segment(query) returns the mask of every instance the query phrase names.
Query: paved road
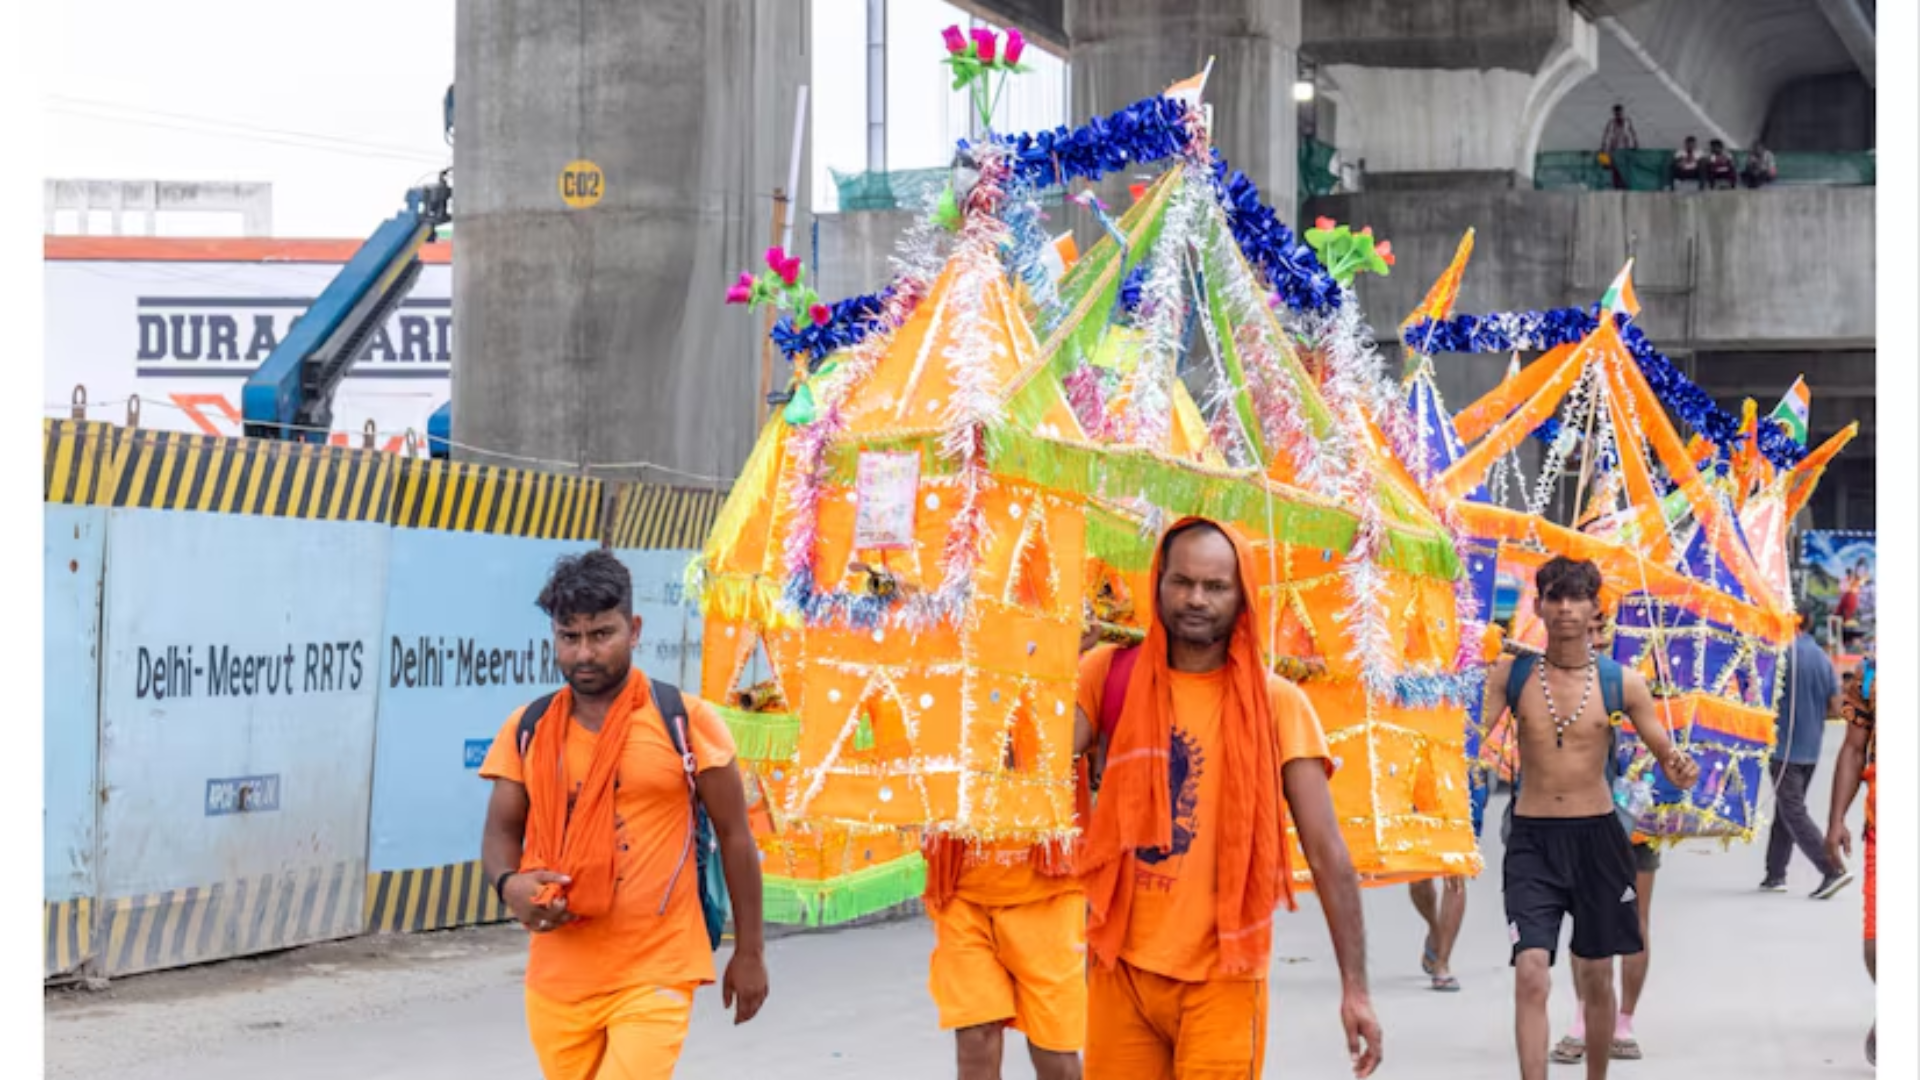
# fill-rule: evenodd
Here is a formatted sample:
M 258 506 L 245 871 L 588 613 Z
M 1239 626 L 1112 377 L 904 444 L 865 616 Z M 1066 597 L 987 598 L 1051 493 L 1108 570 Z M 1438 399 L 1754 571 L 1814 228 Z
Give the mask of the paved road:
M 117 983 L 103 994 L 49 993 L 46 1011 L 49 1078 L 248 1080 L 525 1080 L 537 1076 L 520 1013 L 521 944 L 514 929 L 497 927 L 412 938 L 362 941 Z M 1655 894 L 1652 973 L 1637 1025 L 1647 1058 L 1614 1067 L 1621 1077 L 1755 1080 L 1871 1076 L 1859 1049 L 1875 998 L 1860 959 L 1861 894 L 1857 883 L 1830 903 L 1807 900 L 1815 875 L 1796 857 L 1789 894 L 1758 894 L 1762 849 L 1695 843 L 1669 852 Z M 737 1030 L 721 1012 L 717 991 L 703 990 L 679 1076 L 691 1080 L 777 1077 L 864 1080 L 951 1076 L 950 1039 L 938 1032 L 924 981 L 931 934 L 923 921 L 779 940 L 769 946 L 774 993 L 760 1019 Z M 1497 836 L 1488 837 L 1489 872 L 1474 882 L 1455 968 L 1465 988 L 1454 996 L 1431 993 L 1417 967 L 1423 928 L 1400 888 L 1369 891 L 1366 901 L 1376 1007 L 1385 1028 L 1386 1066 L 1376 1075 L 1460 1080 L 1512 1075 L 1511 983 L 1500 903 Z M 1273 972 L 1270 1077 L 1335 1078 L 1347 1074 L 1335 1007 L 1337 976 L 1318 906 L 1310 899 L 1282 921 Z M 1564 970 L 1556 972 L 1553 1009 L 1556 1037 L 1570 1015 L 1572 997 Z M 1840 731 L 1832 726 L 1814 797 L 1823 808 Z M 1007 1077 L 1030 1078 L 1015 1039 Z M 1553 1074 L 1573 1080 L 1584 1072 L 1556 1066 Z

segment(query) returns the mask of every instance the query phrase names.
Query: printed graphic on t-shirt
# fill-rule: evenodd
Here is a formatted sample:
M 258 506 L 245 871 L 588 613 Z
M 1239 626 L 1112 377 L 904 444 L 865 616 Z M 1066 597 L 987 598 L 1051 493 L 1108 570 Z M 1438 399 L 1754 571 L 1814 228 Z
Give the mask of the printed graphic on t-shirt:
M 1200 779 L 1205 770 L 1205 754 L 1198 742 L 1184 728 L 1176 727 L 1172 730 L 1169 766 L 1169 801 L 1173 818 L 1171 848 L 1165 851 L 1145 846 L 1136 850 L 1136 858 L 1145 865 L 1156 866 L 1171 858 L 1188 853 L 1199 827 L 1198 808 Z

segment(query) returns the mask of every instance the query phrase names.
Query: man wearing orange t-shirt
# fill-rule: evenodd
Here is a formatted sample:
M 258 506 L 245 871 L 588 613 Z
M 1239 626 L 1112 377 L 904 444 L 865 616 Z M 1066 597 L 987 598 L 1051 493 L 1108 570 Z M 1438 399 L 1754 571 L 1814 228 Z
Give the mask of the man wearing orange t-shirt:
M 1089 902 L 1087 941 L 1096 959 L 1089 973 L 1086 1075 L 1091 1080 L 1238 1080 L 1261 1075 L 1264 1063 L 1273 913 L 1281 903 L 1294 908 L 1285 819 L 1293 818 L 1332 934 L 1343 985 L 1341 1012 L 1356 1077 L 1371 1075 L 1381 1059 L 1381 1036 L 1366 984 L 1362 911 L 1357 880 L 1335 819 L 1328 782 L 1332 767 L 1324 735 L 1306 695 L 1265 667 L 1247 544 L 1213 522 L 1187 518 L 1165 534 L 1152 569 L 1157 588 L 1145 643 L 1136 650 L 1096 649 L 1083 658 L 1078 691 L 1077 750 L 1095 747 L 1100 787 L 1077 868 Z
M 708 705 L 688 696 L 671 732 L 649 680 L 630 665 L 642 622 L 633 615 L 630 573 L 610 552 L 597 550 L 559 560 L 537 603 L 551 619 L 557 662 L 568 684 L 552 697 L 523 741 L 520 709 L 502 727 L 479 773 L 494 784 L 483 837 L 483 862 L 488 879 L 517 920 L 532 933 L 524 992 L 529 1033 L 546 1080 L 662 1080 L 672 1076 L 690 1022 L 694 990 L 715 980 L 714 956 L 700 899 L 695 800 L 711 819 L 732 905 L 736 943 L 724 977 L 723 998 L 741 1024 L 753 1018 L 766 997 L 760 872 L 730 732 Z

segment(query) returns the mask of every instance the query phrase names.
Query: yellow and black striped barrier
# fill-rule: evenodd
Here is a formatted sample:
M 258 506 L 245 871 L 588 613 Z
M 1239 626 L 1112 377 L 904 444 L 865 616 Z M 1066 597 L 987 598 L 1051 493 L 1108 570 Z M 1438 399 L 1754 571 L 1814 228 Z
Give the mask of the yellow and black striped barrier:
M 590 540 L 600 537 L 603 482 L 586 477 L 533 472 L 503 467 L 432 459 L 405 459 L 393 520 L 396 526 L 545 539 Z
M 435 867 L 382 872 L 368 875 L 366 931 L 373 933 L 417 932 L 502 921 L 510 917 L 494 893 L 478 860 Z
M 43 938 L 45 950 L 44 976 L 49 979 L 77 973 L 92 956 L 92 932 L 93 902 L 89 897 L 45 903 L 43 909 Z
M 401 458 L 372 451 L 307 443 L 229 438 L 172 431 L 129 430 L 86 421 L 50 420 L 45 423 L 43 495 L 47 502 L 132 508 L 203 511 L 321 521 L 387 522 Z
M 117 977 L 248 955 L 360 934 L 363 920 L 355 891 L 361 863 L 340 862 L 296 872 L 276 873 L 153 894 L 95 902 L 84 899 L 45 905 L 46 977 L 82 972 Z
M 642 484 L 629 484 L 621 487 L 615 498 L 607 543 L 611 548 L 646 550 L 698 550 L 703 547 L 727 496 L 725 492 Z

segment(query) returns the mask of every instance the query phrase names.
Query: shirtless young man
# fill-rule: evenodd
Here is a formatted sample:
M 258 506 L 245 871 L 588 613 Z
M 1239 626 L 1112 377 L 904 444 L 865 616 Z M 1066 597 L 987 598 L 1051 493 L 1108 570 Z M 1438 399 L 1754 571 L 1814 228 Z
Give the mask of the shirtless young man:
M 1488 675 L 1484 715 L 1496 716 L 1509 707 L 1508 683 L 1517 662 L 1526 678 L 1512 706 L 1521 759 L 1503 870 L 1503 886 L 1516 978 L 1516 1041 L 1523 1080 L 1545 1080 L 1548 1062 L 1550 973 L 1563 918 L 1573 916 L 1572 953 L 1588 1031 L 1607 1031 L 1615 1021 L 1612 957 L 1636 954 L 1644 948 L 1635 886 L 1635 858 L 1628 832 L 1615 815 L 1607 762 L 1614 743 L 1601 682 L 1619 678 L 1621 709 L 1670 782 L 1686 790 L 1699 780 L 1698 764 L 1674 745 L 1655 713 L 1652 695 L 1642 676 L 1595 655 L 1592 638 L 1602 581 L 1596 565 L 1556 556 L 1536 573 L 1536 611 L 1546 628 L 1548 641 L 1544 657 L 1503 658 Z M 1588 1080 L 1605 1079 L 1611 1055 L 1587 1054 Z

